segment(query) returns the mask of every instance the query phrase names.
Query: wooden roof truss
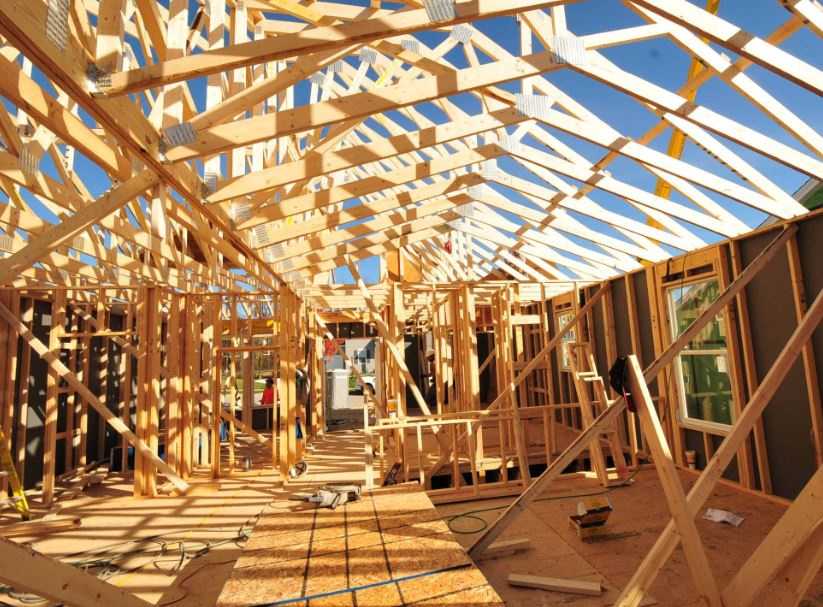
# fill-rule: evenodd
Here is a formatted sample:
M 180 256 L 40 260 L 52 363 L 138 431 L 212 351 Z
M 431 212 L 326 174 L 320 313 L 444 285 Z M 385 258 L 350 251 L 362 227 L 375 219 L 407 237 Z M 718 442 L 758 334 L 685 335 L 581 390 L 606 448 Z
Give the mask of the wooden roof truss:
M 754 64 L 818 95 L 823 91 L 823 71 L 778 47 L 803 26 L 821 35 L 823 12 L 818 1 L 787 3 L 786 19 L 764 40 L 684 0 L 636 0 L 625 4 L 638 15 L 639 25 L 578 36 L 567 27 L 563 0 L 406 1 L 401 9 L 381 9 L 381 2 L 344 3 L 285 0 L 49 0 L 6 0 L 0 4 L 0 93 L 6 102 L 0 109 L 0 187 L 6 199 L 0 206 L 0 283 L 18 286 L 162 284 L 181 289 L 273 289 L 283 281 L 309 295 L 317 277 L 347 263 L 402 248 L 418 261 L 426 282 L 475 281 L 498 270 L 519 281 L 597 280 L 706 245 L 707 238 L 734 237 L 752 228 L 734 212 L 745 205 L 767 216 L 790 219 L 806 210 L 731 146 L 730 142 L 805 175 L 823 179 L 823 137 L 745 72 Z M 704 66 L 677 91 L 668 90 L 610 61 L 603 50 L 665 36 Z M 625 126 L 607 123 L 548 77 L 559 70 L 570 70 L 631 96 L 660 119 L 645 134 L 632 137 Z M 792 137 L 792 146 L 689 99 L 691 94 L 716 76 Z M 652 142 L 670 128 L 679 130 L 716 160 L 714 171 L 658 152 Z M 520 53 L 515 56 L 473 24 L 489 18 L 513 16 L 519 21 Z M 618 159 L 632 162 L 679 193 L 675 201 L 642 188 L 608 168 Z M 457 96 L 471 95 L 480 110 L 471 113 Z M 593 145 L 606 152 L 597 159 L 580 151 Z M 622 213 L 602 197 L 627 205 Z

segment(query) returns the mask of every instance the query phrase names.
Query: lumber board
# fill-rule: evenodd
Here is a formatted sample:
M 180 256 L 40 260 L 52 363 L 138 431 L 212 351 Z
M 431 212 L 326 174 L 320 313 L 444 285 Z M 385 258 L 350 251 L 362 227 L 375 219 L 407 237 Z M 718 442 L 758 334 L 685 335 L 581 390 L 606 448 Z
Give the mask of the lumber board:
M 501 540 L 494 543 L 479 556 L 479 559 L 496 558 L 508 556 L 517 552 L 528 550 L 532 547 L 530 538 L 511 538 L 513 539 Z
M 562 578 L 529 575 L 525 574 L 511 573 L 507 579 L 509 584 L 516 586 L 573 594 L 599 596 L 603 590 L 600 582 Z
M 0 537 L 10 538 L 35 536 L 47 534 L 76 528 L 81 526 L 81 518 L 77 516 L 62 516 L 53 518 L 46 518 L 16 523 L 6 526 L 0 527 Z
M 0 537 L 0 580 L 19 591 L 30 592 L 51 601 L 79 607 L 94 607 L 101 604 L 118 605 L 125 607 L 146 607 L 152 604 L 134 596 L 124 589 L 115 586 L 72 566 L 41 555 L 32 548 L 19 545 L 7 539 Z
M 99 400 L 59 359 L 56 355 L 52 352 L 16 317 L 9 310 L 6 306 L 0 303 L 0 315 L 10 324 L 15 326 L 18 333 L 41 358 L 61 377 L 69 383 L 98 413 L 107 423 L 125 438 L 144 455 L 164 474 L 172 481 L 177 489 L 184 492 L 188 489 L 189 485 L 172 470 L 151 448 L 147 443 L 137 437 L 121 419 L 117 417 L 102 404 Z

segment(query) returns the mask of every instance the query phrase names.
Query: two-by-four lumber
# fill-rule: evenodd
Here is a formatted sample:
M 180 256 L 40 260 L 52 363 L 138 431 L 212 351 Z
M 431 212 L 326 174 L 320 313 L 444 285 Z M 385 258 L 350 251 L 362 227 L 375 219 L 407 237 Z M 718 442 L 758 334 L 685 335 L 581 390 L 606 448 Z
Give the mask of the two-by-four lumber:
M 514 518 L 545 490 L 549 485 L 582 451 L 589 442 L 612 425 L 620 413 L 627 407 L 624 397 L 620 397 L 596 418 L 591 426 L 580 433 L 564 451 L 547 468 L 474 542 L 469 549 L 470 556 L 479 554 L 486 548 L 513 522 Z M 798 229 L 793 223 L 783 227 L 779 235 L 764 248 L 761 252 L 729 286 L 644 372 L 645 382 L 653 381 L 657 376 L 695 336 L 708 322 L 717 316 L 729 303 L 783 247 L 787 241 Z M 671 550 L 676 546 L 677 538 L 673 536 Z M 578 313 L 588 312 L 584 306 Z M 573 319 L 567 327 L 577 320 Z M 604 291 L 604 286 L 597 293 Z
M 78 568 L 47 557 L 27 546 L 19 545 L 4 538 L 0 538 L 0 581 L 20 592 L 29 592 L 55 603 L 69 605 L 73 607 L 97 607 L 101 605 L 116 605 L 120 607 L 150 607 L 151 604 L 136 597 L 125 590 L 108 583 Z
M 54 497 L 57 453 L 58 391 L 61 376 L 51 367 L 46 378 L 46 395 L 43 446 L 43 463 L 42 500 L 45 505 L 50 505 Z M 49 333 L 48 349 L 51 354 L 59 357 L 60 343 L 66 317 L 66 290 L 57 290 L 54 294 L 51 313 L 51 325 Z
M 823 319 L 823 291 L 821 291 L 790 338 L 738 418 L 688 494 L 687 502 L 690 515 L 694 517 L 705 502 L 742 443 L 748 436 L 799 355 L 804 345 Z M 622 607 L 638 607 L 656 576 L 678 544 L 680 538 L 674 523 L 670 521 L 633 576 L 616 604 Z M 743 277 L 753 262 L 737 280 Z M 652 378 L 646 375 L 647 381 Z
M 537 589 L 563 593 L 583 595 L 599 596 L 603 593 L 602 583 L 583 579 L 561 578 L 530 575 L 526 574 L 510 573 L 507 579 L 508 583 L 513 586 Z
M 361 292 L 372 315 L 381 338 L 391 354 L 404 380 L 412 392 L 414 398 L 423 413 L 428 416 L 432 414 L 405 361 L 405 356 L 391 340 L 389 328 L 380 317 L 380 313 L 354 262 L 349 259 L 347 265 Z M 441 449 L 448 449 L 446 438 L 439 431 L 439 427 L 432 427 Z
M 78 516 L 64 516 L 50 519 L 45 518 L 20 522 L 5 526 L 0 529 L 0 537 L 10 538 L 15 537 L 24 537 L 46 534 L 80 527 L 82 519 Z
M 819 531 L 823 526 L 823 466 L 813 476 L 766 537 L 738 571 L 730 583 L 721 591 L 725 607 L 744 607 L 752 604 L 762 596 L 762 592 L 780 572 L 805 545 L 821 535 Z M 818 561 L 817 569 L 821 568 Z
M 53 352 L 34 335 L 32 331 L 15 316 L 11 312 L 6 306 L 0 303 L 0 316 L 13 326 L 26 343 L 46 362 L 50 369 L 65 380 L 73 390 L 80 394 L 98 413 L 109 425 L 126 438 L 135 449 L 145 455 L 175 486 L 179 490 L 183 492 L 188 491 L 189 485 L 172 470 L 151 448 L 148 444 L 136 436 L 123 421 L 106 408 L 94 394 L 61 362 L 57 353 Z
M 653 459 L 669 509 L 685 552 L 686 559 L 693 581 L 702 601 L 711 607 L 720 607 L 724 605 L 696 526 L 694 516 L 689 512 L 683 487 L 666 438 L 636 356 L 631 355 L 627 357 L 629 394 L 635 406 L 645 440 Z

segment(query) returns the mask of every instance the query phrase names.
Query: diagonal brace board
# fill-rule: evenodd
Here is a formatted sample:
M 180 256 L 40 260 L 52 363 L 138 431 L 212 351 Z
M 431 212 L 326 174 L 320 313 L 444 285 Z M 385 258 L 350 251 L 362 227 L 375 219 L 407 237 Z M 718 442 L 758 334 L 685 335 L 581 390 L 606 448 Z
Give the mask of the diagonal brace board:
M 153 465 L 171 481 L 178 490 L 184 492 L 189 489 L 189 485 L 143 441 L 134 434 L 122 420 L 111 412 L 60 360 L 58 354 L 50 351 L 46 345 L 36 337 L 28 327 L 24 324 L 4 305 L 0 302 L 0 317 L 4 318 L 14 329 L 47 364 L 50 370 L 65 380 L 75 392 L 79 393 L 84 400 L 93 407 L 102 418 L 115 430 L 120 434 L 138 451 L 150 460 Z
M 469 548 L 469 555 L 480 555 L 513 521 L 519 512 L 524 509 L 542 493 L 583 450 L 591 440 L 606 430 L 626 407 L 625 398 L 619 397 L 614 403 L 596 418 L 591 426 L 581 433 L 576 438 L 540 476 L 481 534 Z M 644 371 L 644 377 L 647 382 L 654 380 L 657 376 L 712 318 L 721 312 L 732 300 L 782 248 L 798 228 L 792 224 L 785 227 L 779 235 L 763 250 L 710 306 L 681 334 L 679 338 Z M 676 547 L 678 538 L 672 525 L 666 528 L 672 533 L 668 541 L 669 553 Z
M 26 546 L 21 545 L 4 538 L 0 538 L 0 581 L 19 591 L 32 593 L 56 604 L 63 604 L 75 607 L 97 607 L 101 604 L 122 607 L 149 607 L 151 604 L 112 584 L 106 582 L 82 570 L 43 555 Z
M 817 471 L 781 518 L 722 592 L 724 603 L 727 607 L 741 607 L 754 604 L 765 588 L 780 572 L 785 565 L 791 562 L 791 556 L 800 551 L 807 542 L 813 541 L 817 529 L 823 525 L 823 467 Z
M 684 491 L 663 429 L 653 403 L 636 355 L 629 355 L 628 360 L 628 376 L 630 393 L 635 404 L 646 444 L 650 451 L 674 523 L 683 546 L 688 566 L 695 586 L 701 595 L 701 599 L 711 607 L 722 607 L 723 603 L 693 516 L 689 511 Z

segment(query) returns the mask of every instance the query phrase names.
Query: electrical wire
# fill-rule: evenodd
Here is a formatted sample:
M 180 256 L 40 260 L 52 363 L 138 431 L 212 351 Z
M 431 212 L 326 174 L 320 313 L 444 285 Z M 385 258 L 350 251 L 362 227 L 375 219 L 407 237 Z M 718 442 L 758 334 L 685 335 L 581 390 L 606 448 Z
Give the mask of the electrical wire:
M 456 534 L 468 535 L 483 532 L 488 528 L 488 522 L 477 514 L 500 510 L 507 508 L 509 504 L 503 505 L 468 511 L 451 516 L 445 520 L 450 531 Z M 597 491 L 567 495 L 549 496 L 536 498 L 534 501 L 559 501 L 589 497 L 607 494 L 617 489 L 623 488 L 630 485 L 640 470 L 638 467 L 627 479 L 620 483 Z M 465 519 L 478 522 L 478 526 L 467 529 L 454 526 L 454 521 Z
M 70 554 L 63 560 L 68 564 L 74 566 L 103 580 L 108 580 L 114 577 L 131 573 L 150 566 L 169 575 L 174 575 L 180 572 L 186 564 L 207 554 L 212 550 L 221 546 L 233 543 L 240 546 L 247 541 L 259 515 L 247 519 L 238 529 L 228 529 L 216 527 L 195 527 L 182 532 L 234 533 L 230 538 L 214 541 L 191 539 L 180 539 L 180 530 L 111 544 L 102 547 Z M 9 586 L 0 584 L 0 595 L 4 595 L 18 604 L 31 605 L 46 604 L 46 600 L 34 594 L 16 591 Z M 131 567 L 125 567 L 117 564 L 139 556 L 155 557 Z M 0 599 L 0 606 L 7 607 L 15 606 Z M 139 545 L 129 550 L 117 550 L 130 545 Z M 182 600 L 177 599 L 167 604 Z M 172 535 L 176 539 L 169 539 Z

